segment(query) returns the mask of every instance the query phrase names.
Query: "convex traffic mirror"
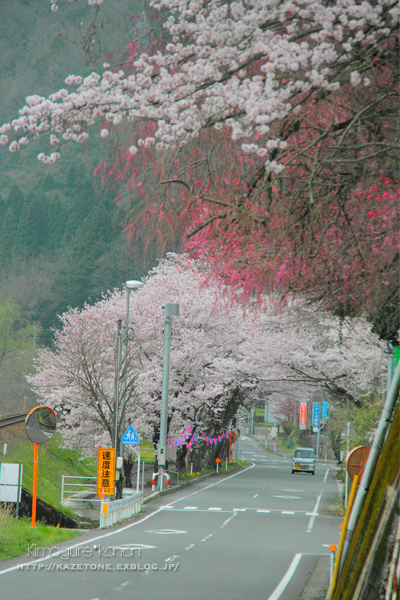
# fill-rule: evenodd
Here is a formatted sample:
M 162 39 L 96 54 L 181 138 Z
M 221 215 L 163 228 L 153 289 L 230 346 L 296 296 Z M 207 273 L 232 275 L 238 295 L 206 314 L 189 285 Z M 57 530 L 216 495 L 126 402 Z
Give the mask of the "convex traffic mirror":
M 55 432 L 57 423 L 56 413 L 48 407 L 40 405 L 36 407 L 29 412 L 26 418 L 25 425 L 25 431 L 27 436 L 32 442 L 40 444 L 49 441 Z

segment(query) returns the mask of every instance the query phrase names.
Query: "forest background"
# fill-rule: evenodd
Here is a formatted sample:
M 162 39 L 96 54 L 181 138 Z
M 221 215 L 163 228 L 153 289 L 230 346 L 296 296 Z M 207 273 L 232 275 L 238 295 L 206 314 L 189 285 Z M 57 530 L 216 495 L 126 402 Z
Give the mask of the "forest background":
M 0 413 L 16 412 L 35 405 L 36 399 L 23 374 L 31 371 L 32 360 L 39 345 L 52 345 L 52 328 L 58 324 L 57 316 L 70 306 L 82 307 L 85 301 L 96 301 L 106 290 L 121 286 L 126 279 L 139 279 L 155 262 L 155 252 L 144 260 L 140 247 L 134 252 L 123 231 L 124 206 L 114 202 L 116 191 L 95 187 L 93 173 L 100 160 L 105 160 L 112 149 L 103 144 L 89 143 L 84 151 L 75 144 L 68 148 L 63 160 L 50 168 L 37 160 L 37 149 L 32 146 L 22 153 L 10 153 L 6 147 L 0 148 L 0 322 L 2 331 L 6 326 L 7 335 L 0 336 Z M 116 51 L 124 49 L 124 36 L 140 22 L 144 2 L 125 0 L 105 4 L 96 31 L 96 45 L 85 46 L 84 36 L 93 16 L 93 9 L 85 3 L 68 6 L 63 15 L 54 15 L 47 1 L 16 0 L 2 5 L 0 32 L 0 122 L 9 121 L 30 93 L 45 95 L 63 85 L 66 74 L 78 72 L 84 75 L 101 68 L 106 48 Z

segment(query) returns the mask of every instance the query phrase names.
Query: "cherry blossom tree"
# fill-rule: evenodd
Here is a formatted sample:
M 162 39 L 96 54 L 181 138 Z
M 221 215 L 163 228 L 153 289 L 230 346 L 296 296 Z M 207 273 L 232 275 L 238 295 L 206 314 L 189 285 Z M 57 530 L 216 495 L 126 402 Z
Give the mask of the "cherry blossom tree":
M 85 78 L 72 74 L 65 79 L 67 87 L 46 98 L 30 95 L 18 118 L 0 127 L 0 142 L 14 151 L 24 147 L 31 138 L 49 131 L 52 152 L 40 152 L 39 159 L 51 165 L 60 155 L 60 143 L 70 140 L 84 144 L 95 123 L 101 123 L 100 138 L 107 138 L 110 129 L 132 121 L 135 133 L 126 163 L 132 164 L 144 152 L 154 152 L 157 158 L 155 172 L 170 189 L 155 204 L 152 195 L 145 195 L 147 206 L 131 217 L 135 222 L 130 232 L 138 232 L 137 224 L 153 221 L 157 233 L 168 239 L 185 220 L 186 249 L 213 266 L 216 273 L 248 295 L 276 291 L 305 293 L 314 300 L 323 299 L 338 316 L 366 314 L 381 337 L 396 342 L 398 327 L 397 279 L 399 247 L 396 207 L 399 191 L 396 170 L 398 139 L 398 87 L 397 64 L 399 9 L 395 0 L 312 2 L 301 0 L 240 0 L 234 1 L 162 0 L 151 3 L 165 24 L 165 47 L 156 46 L 138 55 L 136 50 L 115 64 L 105 63 L 103 73 L 93 73 Z M 97 11 L 102 2 L 90 1 Z
M 120 401 L 117 438 L 119 443 L 125 412 L 139 430 L 155 443 L 158 439 L 161 401 L 163 315 L 162 304 L 166 302 L 180 303 L 181 316 L 173 324 L 173 340 L 171 358 L 169 433 L 170 437 L 179 436 L 191 424 L 196 430 L 221 432 L 226 429 L 244 398 L 246 377 L 237 373 L 236 360 L 240 353 L 240 346 L 245 337 L 243 311 L 239 305 L 230 308 L 224 303 L 217 303 L 216 289 L 200 288 L 201 278 L 196 269 L 187 267 L 184 260 L 173 259 L 163 263 L 149 275 L 144 288 L 131 297 L 130 313 L 135 324 L 135 341 L 127 343 L 127 352 L 122 363 L 119 375 Z M 35 390 L 48 405 L 62 411 L 65 444 L 94 450 L 96 444 L 113 443 L 115 432 L 114 393 L 117 320 L 125 315 L 126 297 L 123 292 L 115 291 L 93 306 L 88 305 L 81 311 L 72 309 L 61 316 L 61 329 L 56 332 L 55 352 L 46 349 L 41 352 L 37 364 L 37 373 L 29 379 Z
M 151 4 L 154 8 L 166 13 L 164 25 L 171 39 L 164 51 L 149 55 L 143 53 L 133 65 L 133 72 L 117 71 L 106 65 L 102 75 L 94 73 L 85 78 L 72 75 L 66 79 L 67 86 L 76 86 L 76 91 L 60 90 L 47 99 L 36 96 L 29 97 L 18 118 L 3 127 L 3 135 L 12 128 L 18 134 L 18 140 L 11 142 L 11 151 L 26 143 L 29 135 L 51 131 L 51 144 L 58 145 L 57 136 L 82 142 L 88 137 L 87 127 L 102 119 L 117 126 L 124 119 L 145 119 L 158 123 L 154 137 L 140 140 L 139 146 L 185 144 L 207 127 L 229 127 L 233 139 L 248 139 L 242 145 L 244 152 L 261 156 L 268 172 L 279 172 L 284 167 L 276 162 L 276 149 L 286 149 L 283 134 L 264 137 L 271 132 L 271 125 L 299 112 L 306 97 L 316 91 L 329 94 L 347 83 L 354 87 L 371 85 L 366 75 L 368 63 L 362 57 L 375 51 L 379 54 L 378 45 L 388 51 L 399 21 L 399 8 L 392 0 L 357 3 L 353 1 L 334 4 L 265 0 L 238 1 L 233 3 L 178 0 L 162 0 Z M 57 156 L 48 157 L 41 153 L 39 158 L 45 162 L 56 160 Z M 132 154 L 137 153 L 137 147 L 132 147 Z
M 323 386 L 338 397 L 357 403 L 363 391 L 371 388 L 383 374 L 384 347 L 364 321 L 342 321 L 295 300 L 280 309 L 266 298 L 263 308 L 257 302 L 245 309 L 235 301 L 228 302 L 217 285 L 206 285 L 198 264 L 184 256 L 170 255 L 148 274 L 143 288 L 130 296 L 130 324 L 135 330 L 135 339 L 128 343 L 118 376 L 121 393 L 118 416 L 118 444 L 127 418 L 134 424 L 135 429 L 154 443 L 158 443 L 161 398 L 163 329 L 163 302 L 180 303 L 180 314 L 172 323 L 168 433 L 170 440 L 179 439 L 190 426 L 194 435 L 212 435 L 217 437 L 227 430 L 240 407 L 247 406 L 268 394 L 276 407 L 289 398 L 299 401 L 309 399 L 316 386 Z M 126 293 L 116 290 L 92 306 L 86 305 L 82 311 L 72 309 L 61 316 L 61 328 L 56 334 L 54 351 L 45 349 L 40 352 L 35 375 L 28 378 L 41 400 L 61 413 L 64 444 L 80 448 L 92 455 L 97 444 L 108 446 L 114 442 L 115 407 L 114 403 L 115 357 L 118 319 L 123 319 L 126 308 Z

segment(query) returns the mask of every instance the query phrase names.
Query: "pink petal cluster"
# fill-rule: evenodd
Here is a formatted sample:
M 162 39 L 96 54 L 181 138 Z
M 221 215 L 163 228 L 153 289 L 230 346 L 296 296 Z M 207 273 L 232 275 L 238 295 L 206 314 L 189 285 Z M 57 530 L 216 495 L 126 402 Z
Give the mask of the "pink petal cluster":
M 163 147 L 184 145 L 206 127 L 228 126 L 233 140 L 241 140 L 245 151 L 263 156 L 268 170 L 277 174 L 282 167 L 269 157 L 270 149 L 263 144 L 262 137 L 273 123 L 283 119 L 298 109 L 307 94 L 318 89 L 330 92 L 341 86 L 337 73 L 343 73 L 362 47 L 365 52 L 382 43 L 398 28 L 399 14 L 392 0 L 339 0 L 331 3 L 313 2 L 306 0 L 155 0 L 152 7 L 169 13 L 164 25 L 171 39 L 163 52 L 157 50 L 152 54 L 144 53 L 124 70 L 93 73 L 83 79 L 71 74 L 66 80 L 67 85 L 77 86 L 75 90 L 67 93 L 63 90 L 47 98 L 28 99 L 14 130 L 36 134 L 51 131 L 63 135 L 77 124 L 79 130 L 76 140 L 95 122 L 105 120 L 115 125 L 124 120 L 152 120 L 158 124 L 153 139 Z M 363 83 L 360 74 L 352 70 L 350 77 L 353 87 Z M 102 0 L 89 0 L 89 4 L 100 5 Z
M 226 431 L 233 415 L 254 400 L 268 394 L 277 411 L 290 398 L 298 401 L 310 399 L 316 385 L 324 386 L 334 393 L 345 390 L 349 397 L 357 397 L 383 374 L 382 359 L 385 349 L 364 321 L 342 321 L 308 306 L 299 299 L 290 300 L 284 309 L 276 307 L 272 298 L 265 297 L 263 311 L 257 303 L 245 309 L 236 302 L 227 302 L 218 286 L 204 286 L 205 277 L 198 269 L 198 265 L 184 256 L 171 255 L 150 272 L 142 289 L 130 295 L 130 325 L 135 331 L 135 338 L 126 345 L 119 376 L 120 391 L 119 437 L 128 417 L 140 434 L 155 441 L 160 419 L 164 315 L 162 304 L 166 302 L 180 303 L 180 316 L 173 319 L 170 374 L 169 417 L 169 437 L 174 440 L 191 425 L 193 433 Z M 97 444 L 108 446 L 113 441 L 115 356 L 118 318 L 123 320 L 126 310 L 126 292 L 116 290 L 93 305 L 86 305 L 83 310 L 71 309 L 59 317 L 61 328 L 55 333 L 55 350 L 41 349 L 36 365 L 37 373 L 27 378 L 41 400 L 61 413 L 63 438 L 66 446 L 83 448 L 89 456 L 95 453 Z

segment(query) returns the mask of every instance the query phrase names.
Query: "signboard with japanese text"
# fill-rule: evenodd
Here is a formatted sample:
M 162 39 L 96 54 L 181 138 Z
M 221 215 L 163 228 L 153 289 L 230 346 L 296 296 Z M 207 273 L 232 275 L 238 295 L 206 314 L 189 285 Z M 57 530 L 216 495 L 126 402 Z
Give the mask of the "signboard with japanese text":
M 323 401 L 322 404 L 322 418 L 328 418 L 328 403 L 327 401 Z
M 97 475 L 97 494 L 113 495 L 115 490 L 115 448 L 98 448 Z
M 301 402 L 300 405 L 300 414 L 299 425 L 300 429 L 306 429 L 307 425 L 307 403 L 305 402 Z
M 318 431 L 319 425 L 319 421 L 320 407 L 319 402 L 314 402 L 313 404 L 312 421 L 313 431 Z

